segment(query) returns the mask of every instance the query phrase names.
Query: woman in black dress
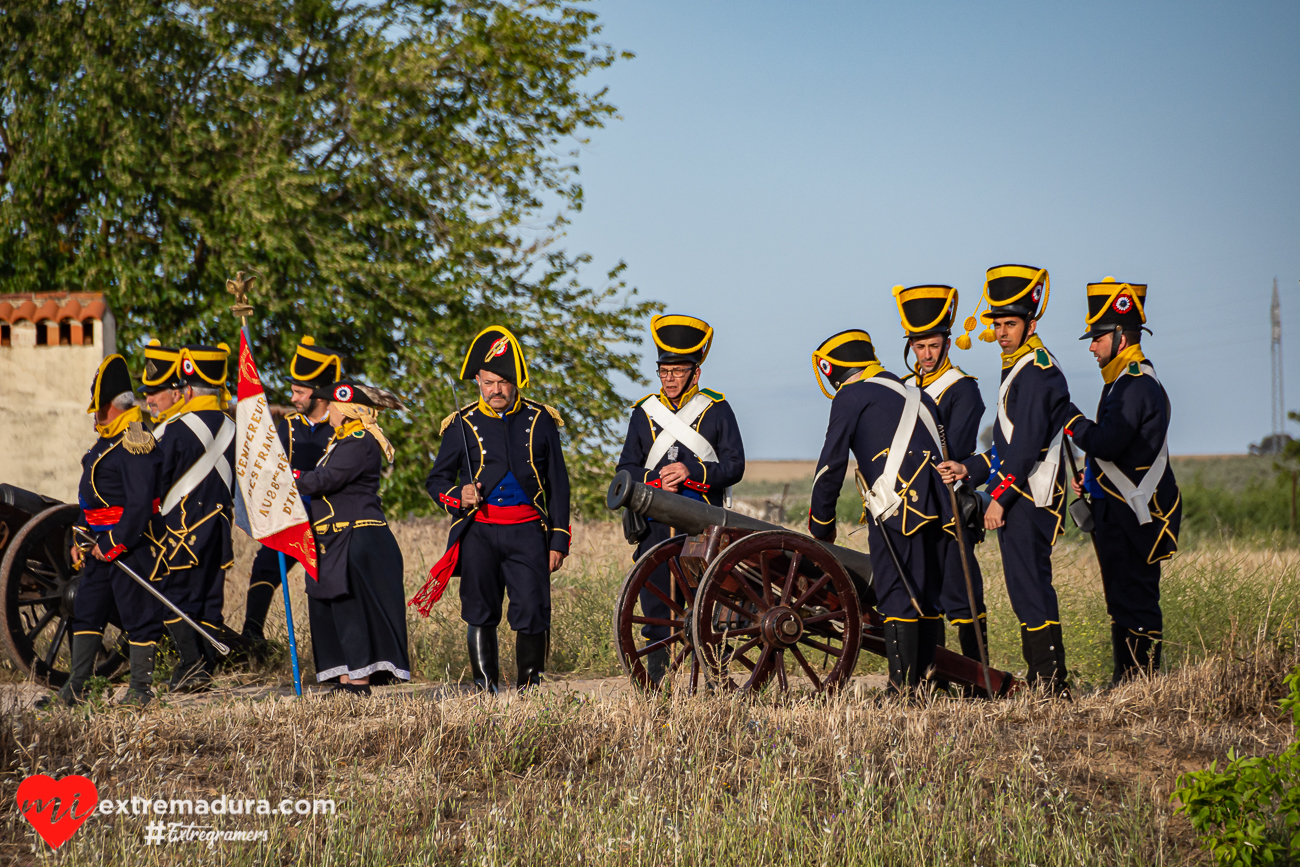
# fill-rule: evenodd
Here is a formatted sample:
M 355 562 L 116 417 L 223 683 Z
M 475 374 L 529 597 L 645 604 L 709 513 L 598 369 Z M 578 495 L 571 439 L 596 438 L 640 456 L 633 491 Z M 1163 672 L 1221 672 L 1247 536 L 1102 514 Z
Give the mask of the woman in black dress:
M 405 409 L 390 393 L 346 379 L 317 389 L 313 395 L 330 401 L 330 422 L 336 430 L 326 452 L 314 469 L 298 474 L 298 488 L 308 503 L 318 547 L 319 580 L 307 582 L 312 643 L 318 682 L 338 681 L 333 691 L 369 695 L 370 685 L 410 679 L 402 553 L 385 520 L 378 492 L 384 460 L 392 461 L 393 449 L 376 422 L 378 407 Z

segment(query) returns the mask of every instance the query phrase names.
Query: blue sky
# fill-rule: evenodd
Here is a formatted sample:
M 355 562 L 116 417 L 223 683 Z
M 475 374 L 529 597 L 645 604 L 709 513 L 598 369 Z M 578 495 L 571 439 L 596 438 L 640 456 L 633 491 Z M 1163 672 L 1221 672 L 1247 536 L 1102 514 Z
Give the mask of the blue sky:
M 733 401 L 751 459 L 815 458 L 830 408 L 814 382 L 809 355 L 822 338 L 849 327 L 867 328 L 888 368 L 901 370 L 902 334 L 890 291 L 895 284 L 948 283 L 961 289 L 962 319 L 975 308 L 986 267 L 1012 261 L 1050 269 L 1053 297 L 1039 331 L 1062 363 L 1077 404 L 1091 412 L 1102 384 L 1082 334 L 1085 284 L 1108 275 L 1150 285 L 1147 309 L 1154 335 L 1143 341 L 1175 405 L 1170 450 L 1179 454 L 1242 452 L 1270 428 L 1268 310 L 1274 276 L 1282 292 L 1289 408 L 1300 404 L 1300 3 L 747 3 L 599 0 L 607 42 L 638 54 L 589 82 L 607 86 L 623 118 L 594 133 L 579 162 L 587 199 L 562 245 L 594 256 L 592 279 L 621 259 L 639 292 L 712 322 L 717 332 L 704 380 Z M 981 380 L 991 421 L 999 371 L 996 346 L 977 342 L 953 359 Z

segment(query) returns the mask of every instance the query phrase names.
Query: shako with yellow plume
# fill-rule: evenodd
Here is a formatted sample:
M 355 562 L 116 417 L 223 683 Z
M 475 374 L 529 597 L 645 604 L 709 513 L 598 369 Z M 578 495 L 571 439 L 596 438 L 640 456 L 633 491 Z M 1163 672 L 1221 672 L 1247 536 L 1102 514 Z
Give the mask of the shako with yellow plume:
M 1050 297 L 1050 275 L 1046 269 L 1016 264 L 1004 264 L 987 269 L 982 296 L 975 315 L 968 317 L 963 324 L 964 333 L 954 341 L 960 349 L 969 349 L 971 345 L 969 334 L 982 322 L 986 327 L 980 334 L 980 339 L 985 342 L 995 341 L 992 323 L 995 318 L 1018 315 L 1028 321 L 1036 321 L 1044 314 Z M 986 304 L 987 309 L 980 312 Z
M 1148 284 L 1139 283 L 1119 282 L 1112 276 L 1107 276 L 1100 282 L 1087 284 L 1088 313 L 1085 319 L 1086 331 L 1079 339 L 1093 339 L 1121 330 L 1134 333 L 1144 330 L 1151 333 L 1146 327 L 1145 303 Z
M 869 333 L 860 329 L 849 329 L 831 336 L 813 351 L 812 360 L 818 385 L 827 397 L 833 399 L 837 390 L 853 375 L 873 366 L 882 369 Z M 828 391 L 823 377 L 832 386 Z

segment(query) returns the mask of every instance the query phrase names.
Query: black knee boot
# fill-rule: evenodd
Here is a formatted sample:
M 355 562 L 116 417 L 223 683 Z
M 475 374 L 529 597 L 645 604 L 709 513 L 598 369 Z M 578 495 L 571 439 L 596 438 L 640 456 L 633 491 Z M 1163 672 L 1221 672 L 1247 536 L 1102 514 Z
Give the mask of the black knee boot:
M 95 660 L 102 643 L 100 634 L 88 634 L 84 635 L 73 635 L 71 639 L 71 670 L 69 678 L 57 694 L 46 697 L 37 702 L 36 707 L 44 710 L 58 702 L 70 707 L 82 704 L 85 700 L 85 685 L 94 674 Z
M 120 703 L 124 705 L 133 705 L 141 707 L 147 705 L 153 696 L 152 688 L 156 654 L 156 646 L 152 644 L 145 646 L 131 644 L 129 652 L 130 676 L 128 691 Z
M 1063 695 L 1067 688 L 1064 650 L 1059 624 L 1052 624 L 1036 630 L 1029 630 L 1022 626 L 1022 649 L 1027 666 L 1026 681 L 1031 688 L 1040 683 L 1045 684 L 1054 695 Z
M 277 588 L 264 583 L 259 583 L 249 587 L 246 604 L 246 611 L 244 625 L 242 631 L 242 636 L 253 642 L 265 642 L 264 630 L 265 622 Z
M 202 640 L 191 626 L 183 621 L 178 621 L 167 625 L 167 629 L 177 652 L 179 659 L 168 682 L 170 691 L 187 692 L 197 692 L 206 690 L 210 685 L 211 677 L 205 666 L 205 659 L 199 644 Z
M 532 686 L 540 685 L 542 675 L 545 669 L 547 653 L 549 648 L 549 630 L 539 634 L 526 634 L 522 632 L 517 633 L 516 644 L 517 674 L 516 687 L 521 692 Z
M 884 628 L 889 673 L 890 691 L 902 694 L 911 694 L 919 683 L 920 675 L 918 668 L 918 648 L 920 637 L 920 622 L 886 621 Z
M 948 681 L 935 678 L 931 680 L 931 669 L 934 664 L 936 648 L 945 646 L 946 637 L 944 620 L 939 617 L 934 618 L 925 618 L 920 621 L 917 650 L 917 679 L 919 683 L 928 679 L 936 689 L 946 691 L 949 686 Z
M 499 671 L 497 626 L 476 627 L 470 624 L 467 628 L 467 646 L 474 686 L 495 696 L 499 690 Z
M 963 623 L 958 625 L 958 634 L 960 647 L 962 655 L 975 660 L 980 660 L 979 641 L 982 641 L 986 654 L 988 649 L 987 626 L 987 620 L 980 619 L 970 623 Z
M 667 671 L 670 660 L 668 650 L 662 647 L 651 651 L 645 658 L 645 665 L 647 676 L 654 685 L 659 685 Z

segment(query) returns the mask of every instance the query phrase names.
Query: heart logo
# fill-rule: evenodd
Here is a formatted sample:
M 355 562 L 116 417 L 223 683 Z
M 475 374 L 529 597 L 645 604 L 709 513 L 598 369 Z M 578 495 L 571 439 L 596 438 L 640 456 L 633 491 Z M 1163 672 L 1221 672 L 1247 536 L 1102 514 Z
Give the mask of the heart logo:
M 18 788 L 16 798 L 20 811 L 47 843 L 55 850 L 69 839 L 96 810 L 98 802 L 97 788 L 91 780 L 82 775 L 70 775 L 57 780 L 47 775 L 33 775 L 22 781 Z

